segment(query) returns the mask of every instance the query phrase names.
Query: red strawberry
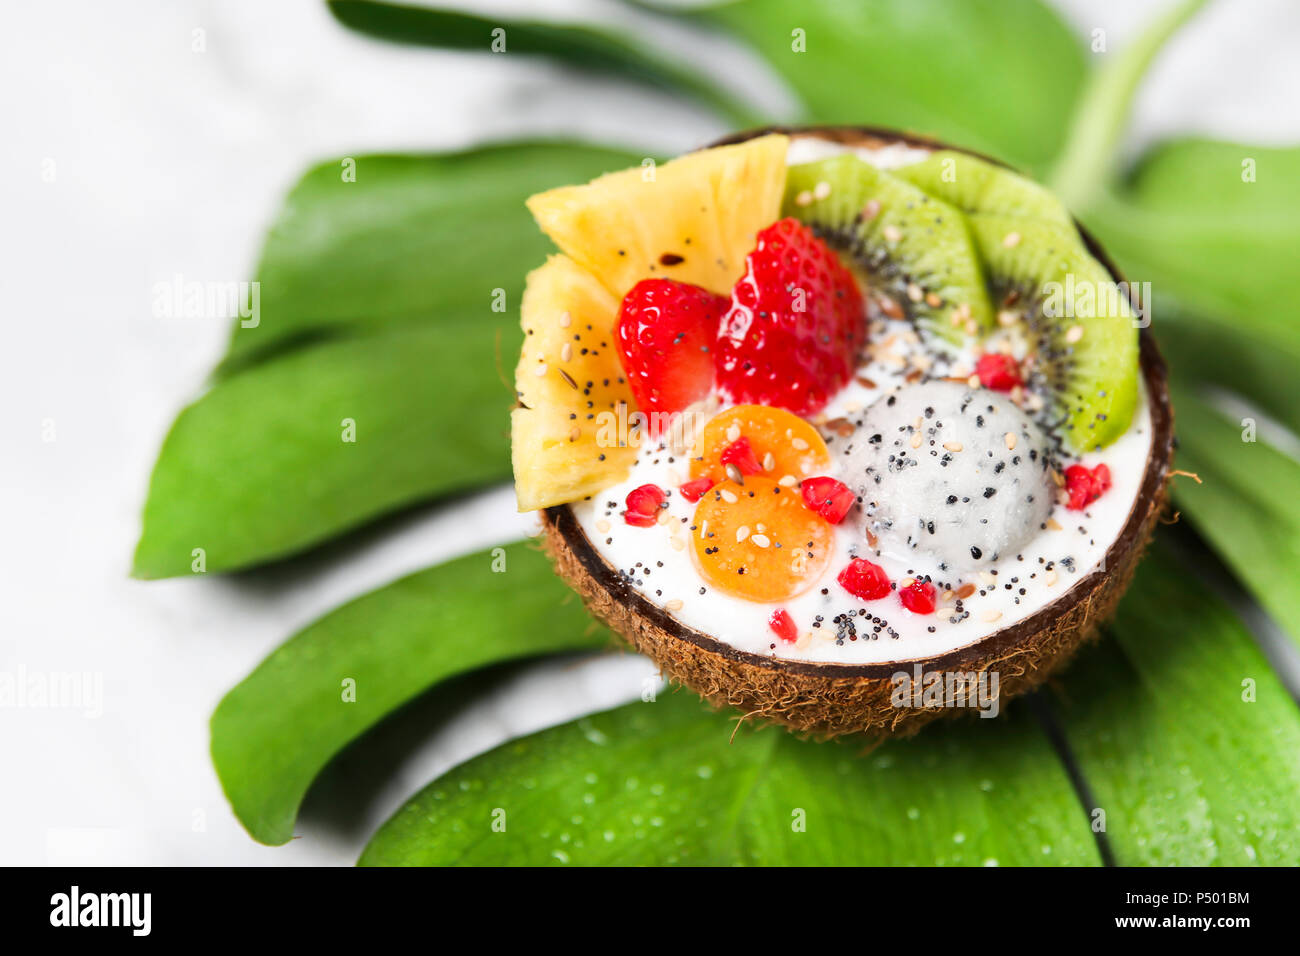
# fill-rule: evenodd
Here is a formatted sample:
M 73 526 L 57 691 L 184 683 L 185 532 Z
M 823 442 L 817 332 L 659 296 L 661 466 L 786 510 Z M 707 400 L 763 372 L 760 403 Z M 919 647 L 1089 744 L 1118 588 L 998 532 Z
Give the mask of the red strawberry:
M 865 600 L 874 600 L 885 597 L 890 591 L 890 584 L 887 574 L 880 566 L 861 558 L 854 558 L 837 576 L 837 582 L 851 594 Z
M 783 642 L 794 643 L 798 638 L 797 629 L 790 615 L 783 607 L 772 613 L 769 620 L 769 626 Z
M 999 353 L 986 353 L 977 360 L 976 373 L 982 385 L 993 390 L 1006 392 L 1023 383 L 1019 366 L 1014 357 Z
M 815 477 L 804 479 L 801 484 L 801 493 L 806 504 L 832 524 L 840 523 L 855 503 L 857 496 L 843 483 L 831 477 Z
M 861 292 L 855 279 L 833 252 L 805 226 L 787 217 L 759 232 L 755 249 L 747 257 L 747 270 L 733 289 L 731 304 L 719 331 L 715 369 L 717 383 L 735 402 L 779 406 L 804 416 L 816 413 L 851 379 L 865 335 L 865 317 Z
M 710 477 L 706 476 L 682 484 L 679 488 L 679 492 L 687 501 L 698 502 L 702 497 L 715 484 Z
M 1068 467 L 1064 474 L 1069 500 L 1067 504 L 1067 510 L 1082 510 L 1089 504 L 1096 500 L 1112 486 L 1112 476 L 1107 465 L 1099 464 L 1092 470 L 1081 464 L 1075 464 Z
M 713 385 L 714 359 L 712 352 L 721 318 L 728 306 L 728 300 L 696 286 L 667 279 L 652 279 L 640 281 L 624 296 L 617 325 L 617 343 L 624 370 L 640 411 L 648 417 L 651 436 L 661 433 L 673 414 L 705 396 Z
M 933 584 L 928 581 L 918 579 L 906 588 L 901 588 L 899 592 L 901 602 L 906 609 L 914 613 L 922 615 L 933 613 L 936 605 L 935 598 L 936 590 Z
M 623 512 L 625 523 L 639 527 L 651 527 L 657 522 L 660 511 L 667 499 L 666 493 L 656 485 L 648 483 L 631 490 L 626 497 L 627 510 Z

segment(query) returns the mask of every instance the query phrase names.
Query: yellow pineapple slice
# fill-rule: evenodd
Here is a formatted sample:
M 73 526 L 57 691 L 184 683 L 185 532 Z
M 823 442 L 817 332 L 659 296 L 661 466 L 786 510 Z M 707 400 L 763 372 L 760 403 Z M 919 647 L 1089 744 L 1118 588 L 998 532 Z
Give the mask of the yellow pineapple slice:
M 527 205 L 541 228 L 567 255 L 598 278 L 619 301 L 638 280 L 651 277 L 669 278 L 702 286 L 717 294 L 728 295 L 743 271 L 745 256 L 754 248 L 756 232 L 778 219 L 785 179 L 788 137 L 773 133 L 739 144 L 712 148 L 687 155 L 657 167 L 649 165 L 609 174 L 584 185 L 559 188 L 530 197 Z
M 566 256 L 556 255 L 529 274 L 521 306 L 524 341 L 516 373 L 516 388 L 519 405 L 512 413 L 512 455 L 519 511 L 529 511 L 576 500 L 624 479 L 635 459 L 635 448 L 617 444 L 635 404 L 624 376 L 613 335 L 620 303 L 593 276 Z

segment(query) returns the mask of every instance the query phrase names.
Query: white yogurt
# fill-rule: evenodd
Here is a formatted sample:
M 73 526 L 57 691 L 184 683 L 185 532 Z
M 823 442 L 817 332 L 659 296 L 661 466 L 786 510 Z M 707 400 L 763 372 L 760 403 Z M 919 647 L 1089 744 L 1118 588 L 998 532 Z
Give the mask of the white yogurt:
M 576 518 L 594 547 L 636 590 L 682 623 L 746 652 L 785 659 L 853 664 L 880 663 L 925 658 L 968 646 L 1043 609 L 1100 566 L 1109 547 L 1119 536 L 1138 498 L 1152 439 L 1148 395 L 1141 385 L 1137 412 L 1127 432 L 1106 448 L 1082 457 L 1086 466 L 1109 465 L 1113 486 L 1082 512 L 1055 505 L 1049 523 L 1022 548 L 976 570 L 942 573 L 919 556 L 873 550 L 848 519 L 836 529 L 834 553 L 821 579 L 799 596 L 771 605 L 729 596 L 708 585 L 696 569 L 689 537 L 694 507 L 675 490 L 689 477 L 689 455 L 646 442 L 627 480 L 573 506 Z M 817 421 L 861 420 L 863 410 L 922 370 L 928 378 L 967 377 L 973 369 L 974 351 L 970 345 L 953 355 L 924 342 L 908 322 L 876 317 L 870 331 L 871 351 L 857 378 L 837 394 Z M 896 591 L 874 602 L 854 598 L 837 583 L 836 575 L 857 555 L 881 565 L 893 581 L 930 574 L 940 594 L 973 584 L 976 590 L 957 607 L 954 596 L 942 601 L 934 614 L 919 615 L 904 609 Z M 650 482 L 668 491 L 668 522 L 644 529 L 626 524 L 621 516 L 628 491 Z M 884 169 L 920 160 L 927 152 L 900 144 L 853 151 Z M 846 150 L 825 140 L 794 139 L 788 155 L 790 163 L 811 161 Z M 813 636 L 797 645 L 779 640 L 769 627 L 769 617 L 778 606 L 786 609 L 800 633 Z M 840 460 L 853 438 L 821 426 L 833 459 L 824 473 L 848 481 Z M 989 391 L 990 399 L 1008 400 L 1005 394 Z M 851 621 L 853 632 L 836 622 Z
M 787 152 L 787 165 L 795 165 L 816 161 L 846 152 L 852 152 L 865 161 L 881 169 L 893 169 L 919 162 L 929 156 L 929 150 L 911 146 L 902 142 L 891 143 L 877 148 L 860 147 L 852 148 L 826 140 L 808 137 L 797 137 L 791 139 Z

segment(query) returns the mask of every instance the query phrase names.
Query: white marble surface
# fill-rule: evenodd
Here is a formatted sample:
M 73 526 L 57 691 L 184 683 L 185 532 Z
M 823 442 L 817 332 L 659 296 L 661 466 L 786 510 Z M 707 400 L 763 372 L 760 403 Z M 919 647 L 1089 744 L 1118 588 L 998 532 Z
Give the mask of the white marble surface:
M 207 719 L 220 695 L 292 631 L 345 600 L 440 558 L 520 536 L 529 529 L 504 490 L 486 494 L 451 515 L 430 514 L 351 553 L 266 580 L 205 578 L 143 584 L 126 578 L 149 470 L 166 427 L 223 350 L 227 322 L 152 318 L 151 289 L 177 273 L 207 282 L 247 278 L 281 195 L 312 160 L 367 151 L 451 147 L 518 132 L 568 131 L 669 152 L 700 144 L 724 131 L 710 116 L 626 84 L 582 85 L 567 70 L 518 58 L 442 54 L 375 43 L 343 31 L 317 2 L 154 0 L 123 4 L 12 4 L 0 40 L 0 103 L 6 136 L 0 155 L 0 283 L 4 304 L 0 402 L 0 670 L 87 671 L 103 674 L 103 713 L 0 708 L 0 863 L 154 863 L 349 864 L 371 830 L 407 795 L 453 763 L 506 738 L 635 696 L 650 666 L 636 658 L 542 665 L 518 677 L 409 751 L 343 827 L 321 811 L 307 816 L 290 846 L 273 850 L 253 844 L 231 816 L 207 757 Z M 1141 96 L 1130 147 L 1171 132 L 1195 130 L 1254 140 L 1300 140 L 1300 63 L 1290 54 L 1300 36 L 1300 9 L 1285 0 L 1221 2 L 1168 48 Z M 790 100 L 742 51 L 639 18 L 639 30 L 685 56 L 711 63 L 777 110 Z M 1105 28 L 1114 50 L 1158 3 L 1073 1 L 1062 5 L 1079 29 Z M 612 22 L 626 15 L 615 2 L 537 2 L 479 7 L 581 14 Z M 192 51 L 195 29 L 205 30 L 206 52 Z

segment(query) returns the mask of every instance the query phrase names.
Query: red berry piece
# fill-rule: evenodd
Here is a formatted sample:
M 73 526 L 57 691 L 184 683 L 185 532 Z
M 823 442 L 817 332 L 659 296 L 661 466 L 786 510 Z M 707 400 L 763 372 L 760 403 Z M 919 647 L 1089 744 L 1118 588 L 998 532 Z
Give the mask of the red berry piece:
M 713 480 L 706 476 L 682 484 L 679 488 L 679 492 L 686 501 L 697 502 L 714 484 Z
M 666 493 L 656 485 L 649 483 L 638 487 L 629 492 L 626 498 L 627 510 L 623 512 L 625 523 L 639 527 L 651 527 L 657 522 L 660 511 L 667 499 Z
M 933 584 L 928 581 L 918 579 L 906 588 L 901 588 L 899 592 L 901 602 L 906 609 L 914 613 L 924 615 L 934 612 L 936 604 L 935 598 L 936 590 Z
M 674 414 L 707 395 L 714 382 L 714 347 L 720 321 L 730 301 L 696 286 L 665 279 L 651 279 L 639 282 L 623 298 L 616 330 L 616 340 L 625 373 L 639 409 L 649 418 L 649 432 L 653 437 L 662 432 Z
M 993 390 L 1007 392 L 1024 383 L 1019 366 L 1014 357 L 1000 353 L 986 353 L 977 360 L 976 372 L 982 385 Z
M 890 582 L 883 568 L 865 559 L 855 557 L 837 576 L 837 582 L 851 594 L 865 600 L 875 600 L 887 596 L 890 591 Z
M 805 478 L 801 484 L 801 492 L 806 504 L 830 523 L 837 524 L 841 522 L 856 502 L 856 497 L 846 485 L 836 479 L 829 477 Z
M 758 233 L 756 248 L 748 255 L 746 272 L 733 289 L 730 307 L 719 330 L 715 369 L 716 384 L 737 403 L 781 407 L 803 416 L 815 414 L 851 379 L 865 336 L 865 315 L 861 291 L 853 276 L 829 247 L 798 221 L 786 217 Z
M 747 437 L 742 436 L 725 447 L 720 454 L 720 462 L 724 467 L 729 464 L 735 465 L 743 475 L 757 474 L 763 471 L 762 465 L 758 460 Z
M 790 615 L 783 607 L 774 611 L 769 618 L 769 626 L 783 642 L 794 643 L 798 637 L 797 629 Z
M 1064 471 L 1065 486 L 1069 499 L 1067 505 L 1068 510 L 1082 510 L 1097 499 L 1112 486 L 1112 478 L 1108 465 L 1100 464 L 1091 470 L 1081 464 L 1073 464 Z

